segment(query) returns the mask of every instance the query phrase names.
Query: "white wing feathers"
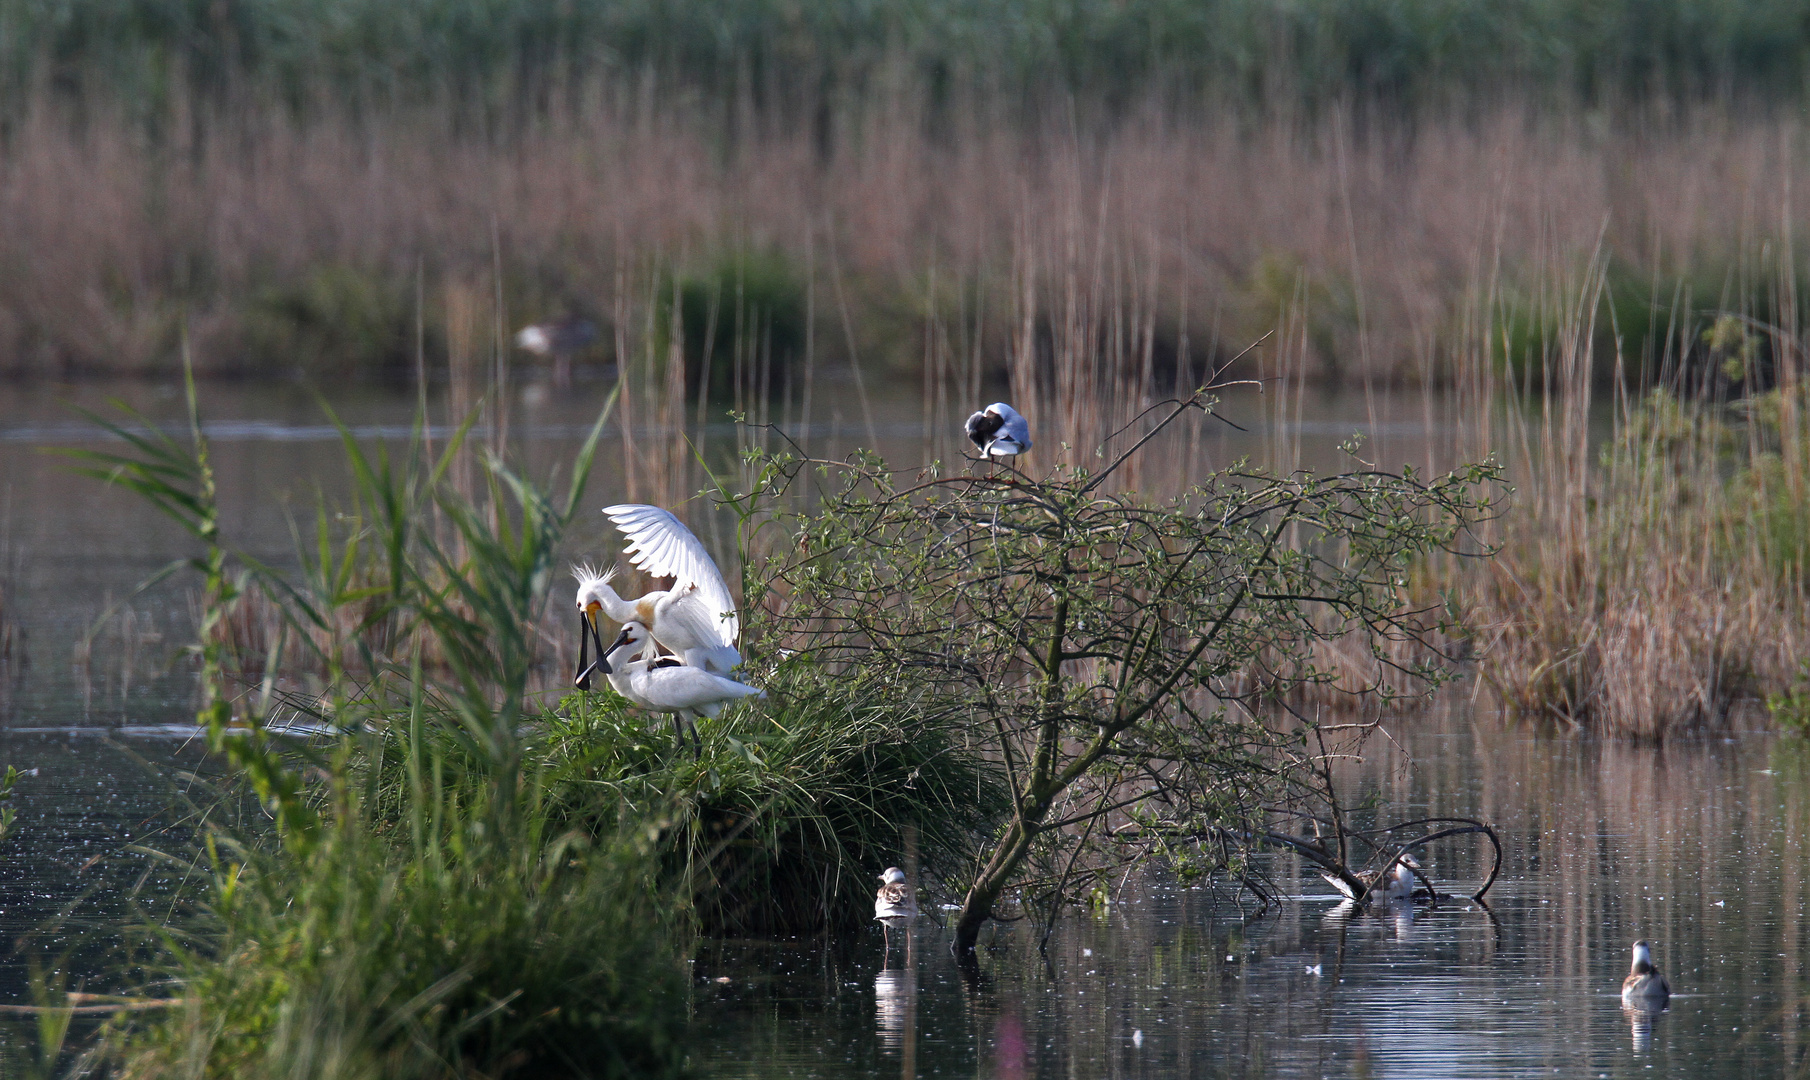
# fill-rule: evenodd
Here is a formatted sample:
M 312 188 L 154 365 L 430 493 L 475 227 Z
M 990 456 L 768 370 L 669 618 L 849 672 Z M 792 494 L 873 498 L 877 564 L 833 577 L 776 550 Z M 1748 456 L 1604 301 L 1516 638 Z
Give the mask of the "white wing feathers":
M 653 576 L 675 578 L 669 609 L 661 614 L 671 618 L 682 609 L 690 616 L 694 607 L 702 618 L 684 618 L 697 632 L 709 628 L 722 645 L 733 647 L 739 636 L 739 621 L 734 600 L 716 564 L 697 537 L 669 512 L 653 505 L 619 504 L 606 507 L 602 511 L 631 540 L 625 551 L 634 566 Z

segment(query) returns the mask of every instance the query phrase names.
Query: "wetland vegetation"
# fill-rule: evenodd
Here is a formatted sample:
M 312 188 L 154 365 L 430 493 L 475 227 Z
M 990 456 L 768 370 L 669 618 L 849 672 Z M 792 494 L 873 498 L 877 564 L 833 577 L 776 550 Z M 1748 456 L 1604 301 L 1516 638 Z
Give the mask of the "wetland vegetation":
M 556 549 L 576 510 L 607 415 L 599 416 L 557 496 L 465 444 L 470 421 L 434 456 L 422 424 L 395 455 L 343 435 L 354 498 L 322 509 L 291 575 L 235 551 L 220 525 L 210 453 L 192 380 L 188 437 L 166 434 L 135 415 L 105 425 L 125 449 L 76 452 L 81 471 L 134 492 L 180 523 L 201 551 L 183 566 L 202 576 L 200 728 L 226 766 L 225 798 L 241 789 L 267 816 L 199 827 L 192 877 L 163 906 L 140 983 L 116 987 L 130 1005 L 83 1049 L 79 1066 L 136 1075 L 652 1075 L 683 1067 L 683 958 L 694 934 L 819 932 L 859 922 L 871 867 L 906 849 L 935 889 L 968 892 L 960 948 L 1006 903 L 1057 911 L 1136 859 L 1123 838 L 1083 851 L 1106 820 L 1142 820 L 1159 846 L 1201 851 L 1200 872 L 1234 876 L 1267 801 L 1331 800 L 1327 731 L 1306 715 L 1273 713 L 1294 687 L 1324 680 L 1306 646 L 1324 636 L 1421 640 L 1446 614 L 1402 609 L 1403 573 L 1432 550 L 1458 551 L 1495 496 L 1488 467 L 1428 481 L 1369 470 L 1324 480 L 1230 471 L 1168 505 L 1116 490 L 1121 466 L 1182 415 L 1212 408 L 1204 394 L 1168 406 L 1104 469 L 1002 479 L 965 475 L 905 490 L 870 456 L 840 463 L 748 454 L 749 491 L 721 490 L 738 517 L 751 676 L 768 687 L 769 702 L 702 725 L 705 753 L 685 755 L 612 696 L 535 692 Z M 235 650 L 234 615 L 255 596 L 265 612 L 258 651 Z M 1432 686 L 1445 676 L 1438 654 L 1395 668 Z M 790 485 L 825 471 L 830 488 L 800 502 Z M 1329 736 L 1348 752 L 1352 724 Z
M 40 1065 L 110 1076 L 681 1076 L 690 1066 L 698 960 L 716 939 L 844 935 L 865 923 L 875 871 L 906 860 L 970 957 L 989 922 L 1106 911 L 1139 866 L 1273 897 L 1261 849 L 1311 844 L 1348 883 L 1347 838 L 1392 858 L 1382 810 L 1349 802 L 1347 758 L 1454 674 L 1471 676 L 1483 709 L 1536 728 L 1662 744 L 1752 723 L 1810 727 L 1810 444 L 1803 256 L 1805 26 L 1760 3 L 1374 4 L 805 4 L 267 4 L 0 0 L 0 365 L 21 378 L 117 374 L 187 380 L 187 432 L 129 413 L 77 465 L 157 506 L 184 531 L 196 587 L 197 722 L 217 768 L 189 845 L 158 852 L 182 884 L 135 898 L 140 945 L 109 986 L 119 1015 L 68 1037 L 69 986 L 39 977 Z M 768 695 L 703 725 L 695 759 L 613 695 L 573 693 L 563 574 L 598 447 L 617 438 L 625 497 L 683 510 L 742 586 L 749 679 Z M 203 410 L 212 376 L 409 386 L 420 397 L 413 428 L 362 437 L 332 416 L 347 482 L 298 513 L 282 559 L 239 545 L 222 513 Z M 1328 469 L 1299 446 L 1324 392 L 1415 394 L 1428 421 L 1405 466 L 1351 437 Z M 533 477 L 512 430 L 530 393 L 597 400 L 578 452 Z M 1031 417 L 1038 450 L 1012 469 L 964 466 L 960 417 L 1000 395 Z M 557 315 L 596 323 L 567 388 L 508 347 L 517 324 Z M 1206 460 L 1202 431 L 1228 419 L 1221 392 L 1263 416 L 1263 460 Z M 11 606 L 22 558 L 0 530 L 0 676 L 26 662 Z M 916 398 L 913 457 L 878 457 L 886 400 Z

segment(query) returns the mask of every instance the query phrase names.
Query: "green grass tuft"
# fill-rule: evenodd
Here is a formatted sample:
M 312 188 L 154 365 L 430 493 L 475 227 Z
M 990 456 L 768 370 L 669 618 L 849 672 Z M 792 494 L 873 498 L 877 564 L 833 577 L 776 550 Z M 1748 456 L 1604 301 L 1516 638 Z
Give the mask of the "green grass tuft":
M 678 749 L 668 724 L 632 713 L 612 694 L 573 695 L 548 722 L 548 754 L 561 778 L 554 786 L 581 816 L 603 791 L 603 805 L 644 820 L 660 820 L 671 839 L 666 858 L 685 888 L 703 932 L 719 935 L 779 935 L 850 929 L 868 923 L 876 877 L 884 867 L 907 863 L 912 845 L 928 880 L 956 883 L 971 875 L 976 838 L 1010 812 L 1002 770 L 962 739 L 954 722 L 927 712 L 870 704 L 851 688 L 836 686 L 811 665 L 798 663 L 756 680 L 769 690 L 769 701 L 733 708 L 718 720 L 699 723 L 703 754 L 696 760 Z
M 427 774 L 407 794 L 402 817 L 370 813 L 344 784 L 337 789 L 331 823 L 306 850 L 264 848 L 254 842 L 210 843 L 201 933 L 168 938 L 175 965 L 170 975 L 184 1004 L 155 1020 L 135 1019 L 106 1033 L 102 1048 L 121 1076 L 322 1077 L 667 1076 L 682 1071 L 685 980 L 673 917 L 654 884 L 658 864 L 645 837 L 559 828 L 530 798 L 510 807 L 479 785 L 436 786 L 437 756 L 426 752 Z

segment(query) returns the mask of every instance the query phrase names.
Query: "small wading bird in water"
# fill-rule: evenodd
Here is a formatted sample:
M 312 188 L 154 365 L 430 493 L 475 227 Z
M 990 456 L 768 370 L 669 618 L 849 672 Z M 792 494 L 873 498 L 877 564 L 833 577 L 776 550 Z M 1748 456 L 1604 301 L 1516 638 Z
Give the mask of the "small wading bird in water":
M 882 923 L 889 945 L 891 928 L 904 928 L 919 915 L 915 892 L 907 881 L 905 873 L 899 867 L 889 867 L 878 877 L 882 883 L 876 894 L 874 919 Z
M 588 347 L 598 338 L 597 327 L 588 320 L 572 315 L 527 326 L 518 332 L 514 340 L 517 347 L 537 356 L 553 358 L 553 379 L 556 386 L 563 389 L 570 386 L 571 358 Z
M 907 882 L 905 873 L 899 867 L 889 867 L 878 877 L 882 884 L 876 894 L 875 905 L 875 919 L 889 926 L 899 926 L 918 916 L 919 912 L 914 892 Z
M 1625 1002 L 1654 1006 L 1662 1005 L 1672 992 L 1665 977 L 1652 962 L 1650 944 L 1644 940 L 1637 940 L 1632 947 L 1632 959 L 1630 972 L 1622 984 L 1622 997 Z
M 677 737 L 681 747 L 686 743 L 686 728 L 691 728 L 691 742 L 694 758 L 701 757 L 701 744 L 693 722 L 699 716 L 716 717 L 727 703 L 747 697 L 765 697 L 764 691 L 686 664 L 675 657 L 648 656 L 653 641 L 647 627 L 631 619 L 605 654 L 606 662 L 602 669 L 617 692 L 632 703 L 657 712 L 671 712 Z M 625 650 L 629 660 L 612 665 L 607 663 L 607 658 Z
M 1416 883 L 1412 871 L 1420 868 L 1420 864 L 1411 856 L 1404 854 L 1386 870 L 1365 872 L 1358 875 L 1359 880 L 1367 886 L 1367 892 L 1360 898 L 1343 879 L 1322 871 L 1320 875 L 1350 900 L 1365 899 L 1372 902 L 1385 902 L 1393 900 L 1411 898 Z
M 1009 458 L 1028 451 L 1032 446 L 1026 419 L 1007 403 L 997 402 L 973 414 L 966 420 L 965 429 L 967 436 L 985 456 L 992 458 Z
M 639 504 L 616 504 L 603 511 L 631 541 L 625 550 L 634 565 L 653 577 L 673 577 L 671 589 L 649 592 L 631 601 L 622 599 L 610 584 L 616 571 L 598 572 L 587 567 L 574 570 L 579 582 L 577 603 L 581 616 L 581 634 L 587 631 L 595 637 L 595 619 L 601 614 L 622 625 L 635 620 L 647 628 L 654 640 L 680 657 L 685 664 L 716 674 L 727 674 L 743 662 L 735 644 L 740 629 L 735 604 L 721 573 L 698 538 L 665 509 Z

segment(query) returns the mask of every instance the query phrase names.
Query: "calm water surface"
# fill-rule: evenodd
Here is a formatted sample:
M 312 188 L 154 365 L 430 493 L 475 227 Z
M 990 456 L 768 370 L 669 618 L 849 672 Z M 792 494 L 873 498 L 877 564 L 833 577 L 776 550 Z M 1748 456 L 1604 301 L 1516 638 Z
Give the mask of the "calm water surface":
M 704 1056 L 711 1076 L 1392 1076 L 1443 1077 L 1612 1076 L 1768 1077 L 1796 1075 L 1804 1060 L 1806 850 L 1810 748 L 1757 736 L 1654 750 L 1534 738 L 1449 708 L 1396 725 L 1400 746 L 1345 776 L 1352 797 L 1381 796 L 1395 820 L 1435 813 L 1479 815 L 1499 825 L 1508 849 L 1503 875 L 1481 906 L 1461 901 L 1353 915 L 1335 904 L 1331 889 L 1293 860 L 1276 859 L 1271 871 L 1296 888 L 1281 910 L 1252 919 L 1212 891 L 1145 874 L 1107 914 L 1073 913 L 1058 924 L 1045 966 L 1026 923 L 1000 928 L 977 985 L 964 980 L 947 953 L 948 933 L 931 922 L 887 951 L 879 929 L 851 944 L 720 945 L 698 959 Z M 1658 1017 L 1624 1013 L 1618 994 L 1632 940 L 1647 937 L 1677 992 Z M 1424 861 L 1446 889 L 1468 892 L 1483 871 L 1475 847 L 1436 848 Z
M 1486 908 L 1463 901 L 1356 916 L 1337 909 L 1329 888 L 1291 859 L 1268 867 L 1290 895 L 1279 910 L 1254 918 L 1223 896 L 1148 872 L 1129 878 L 1105 913 L 1066 915 L 1041 957 L 1028 923 L 1001 925 L 982 955 L 982 978 L 965 982 L 948 956 L 946 932 L 931 919 L 887 950 L 878 931 L 850 941 L 710 944 L 697 959 L 697 1064 L 709 1076 L 1784 1076 L 1802 1072 L 1809 749 L 1759 734 L 1653 749 L 1542 738 L 1471 714 L 1461 695 L 1428 716 L 1402 720 L 1341 778 L 1350 804 L 1376 799 L 1379 820 L 1443 813 L 1482 816 L 1502 829 L 1508 860 Z M 70 477 L 43 447 L 99 443 L 66 402 L 96 407 L 116 392 L 161 420 L 179 420 L 183 404 L 168 386 L 0 386 L 0 568 L 14 621 L 27 633 L 24 656 L 0 664 L 0 760 L 31 771 L 19 785 L 17 837 L 0 850 L 0 928 L 15 946 L 0 955 L 0 996 L 21 1001 L 30 962 L 92 974 L 111 962 L 106 917 L 149 865 L 137 846 L 177 837 L 193 770 L 206 765 L 179 727 L 193 709 L 193 672 L 177 651 L 193 628 L 189 582 L 133 595 L 135 582 L 190 549 L 179 532 L 125 496 Z M 339 450 L 312 394 L 288 387 L 204 387 L 231 541 L 280 565 L 293 549 L 289 522 L 346 485 Z M 1289 433 L 1310 460 L 1333 462 L 1333 444 L 1361 427 L 1373 435 L 1366 458 L 1405 461 L 1439 434 L 1415 402 L 1328 401 Z M 599 386 L 565 395 L 524 392 L 510 418 L 534 474 L 568 458 L 602 400 Z M 1625 1016 L 1616 992 L 1633 938 L 1649 938 L 1679 993 L 1657 1018 Z M 399 439 L 414 408 L 412 395 L 348 390 L 333 405 L 364 440 Z M 923 419 L 910 404 L 875 406 L 881 448 L 897 462 L 923 457 Z M 1423 859 L 1444 888 L 1461 893 L 1481 876 L 1483 852 L 1468 840 Z M 598 506 L 627 497 L 619 432 L 609 434 L 586 502 Z M 1193 448 L 1205 462 L 1261 453 L 1274 430 L 1244 434 L 1219 426 Z M 583 515 L 571 540 L 574 560 L 614 548 L 600 515 Z M 829 422 L 813 427 L 814 450 L 834 454 L 867 440 L 865 430 Z M 734 435 L 710 429 L 722 454 Z

